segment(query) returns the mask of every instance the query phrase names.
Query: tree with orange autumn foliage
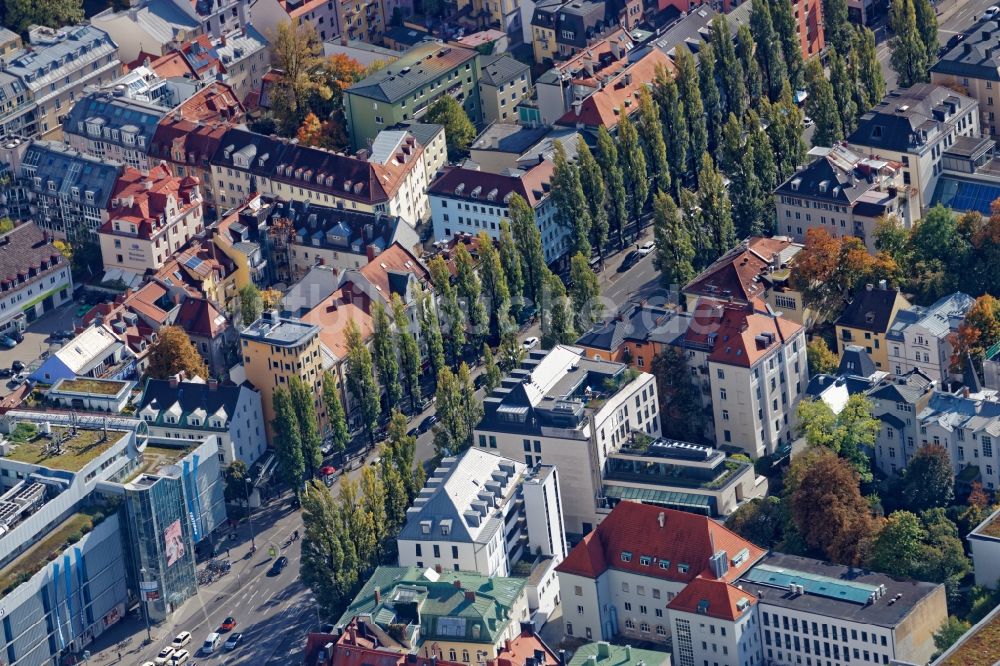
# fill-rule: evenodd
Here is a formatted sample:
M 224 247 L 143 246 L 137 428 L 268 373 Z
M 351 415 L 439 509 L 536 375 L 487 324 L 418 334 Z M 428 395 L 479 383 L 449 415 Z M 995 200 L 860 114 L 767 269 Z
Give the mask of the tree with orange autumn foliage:
M 861 240 L 853 236 L 833 237 L 823 228 L 811 228 L 806 233 L 805 248 L 795 256 L 792 274 L 793 286 L 802 292 L 807 306 L 817 311 L 821 317 L 835 318 L 852 292 L 863 284 L 885 280 L 895 283 L 900 276 L 900 270 L 895 261 L 887 253 L 879 252 L 872 257 Z
M 313 113 L 308 113 L 296 134 L 299 144 L 322 148 L 340 148 L 344 142 L 338 142 L 338 138 L 342 133 L 342 129 L 338 129 L 331 120 L 322 121 Z
M 953 348 L 951 363 L 953 371 L 961 371 L 967 354 L 977 363 L 993 345 L 1000 341 L 1000 300 L 988 294 L 979 297 L 966 314 L 965 319 L 956 332 L 951 334 L 949 338 Z

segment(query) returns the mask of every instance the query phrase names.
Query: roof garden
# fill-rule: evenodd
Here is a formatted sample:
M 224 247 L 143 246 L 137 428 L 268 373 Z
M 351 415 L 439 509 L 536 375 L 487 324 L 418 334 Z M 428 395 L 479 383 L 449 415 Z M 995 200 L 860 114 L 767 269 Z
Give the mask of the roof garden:
M 81 377 L 72 379 L 64 379 L 55 385 L 52 390 L 61 392 L 65 392 L 111 396 L 117 395 L 121 390 L 129 384 L 128 382 L 112 380 L 107 380 Z
M 992 612 L 978 624 L 961 637 L 956 644 L 937 660 L 933 662 L 933 666 L 994 666 L 997 660 L 997 646 L 1000 642 L 1000 608 Z
M 104 514 L 98 512 L 90 513 L 80 512 L 72 515 L 9 564 L 0 569 L 0 596 L 6 595 L 19 585 L 27 581 L 51 561 L 55 560 L 62 551 L 78 541 L 104 519 Z
M 129 483 L 143 474 L 154 473 L 163 467 L 173 465 L 177 463 L 201 443 L 200 439 L 193 442 L 193 443 L 177 447 L 161 446 L 150 443 L 142 450 L 142 462 L 124 482 Z
M 124 435 L 124 431 L 114 430 L 93 429 L 71 428 L 60 426 L 51 426 L 49 434 L 41 433 L 35 423 L 21 422 L 7 436 L 13 446 L 5 457 L 9 460 L 17 461 L 49 468 L 77 472 L 108 449 Z

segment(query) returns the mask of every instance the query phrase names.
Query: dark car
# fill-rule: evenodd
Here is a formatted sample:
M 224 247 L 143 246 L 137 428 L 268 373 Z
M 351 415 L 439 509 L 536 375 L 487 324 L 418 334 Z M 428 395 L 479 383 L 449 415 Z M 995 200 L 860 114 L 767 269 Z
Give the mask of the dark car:
M 231 634 L 225 643 L 223 648 L 227 651 L 230 651 L 236 648 L 241 641 L 243 634 L 240 632 L 236 632 Z
M 624 272 L 632 268 L 643 256 L 636 250 L 632 250 L 625 258 L 619 267 L 617 272 Z
M 408 431 L 407 436 L 412 437 L 416 437 L 420 435 L 421 433 L 419 427 L 415 427 L 413 428 L 412 428 Z
M 12 377 L 14 373 L 11 369 L 7 368 L 2 368 L 0 371 L 0 378 L 8 378 Z
M 437 414 L 431 414 L 424 418 L 419 425 L 419 429 L 420 433 L 424 433 L 430 430 L 434 424 L 436 424 L 438 420 Z
M 18 360 L 14 360 L 11 365 L 11 371 L 14 373 L 18 373 L 24 370 L 25 367 L 24 363 Z
M 285 556 L 279 556 L 274 562 L 268 572 L 268 576 L 275 576 L 279 575 L 288 564 L 288 558 Z
M 53 341 L 61 341 L 70 339 L 74 337 L 74 332 L 70 330 L 58 330 L 51 333 L 49 337 Z

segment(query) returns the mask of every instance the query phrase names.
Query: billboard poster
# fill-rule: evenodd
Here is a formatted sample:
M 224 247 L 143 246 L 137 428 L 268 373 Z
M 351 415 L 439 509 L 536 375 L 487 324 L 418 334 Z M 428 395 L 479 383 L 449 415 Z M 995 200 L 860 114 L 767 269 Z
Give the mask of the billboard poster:
M 167 568 L 171 566 L 185 555 L 185 549 L 182 536 L 181 522 L 178 518 L 165 529 L 164 534 L 166 561 Z

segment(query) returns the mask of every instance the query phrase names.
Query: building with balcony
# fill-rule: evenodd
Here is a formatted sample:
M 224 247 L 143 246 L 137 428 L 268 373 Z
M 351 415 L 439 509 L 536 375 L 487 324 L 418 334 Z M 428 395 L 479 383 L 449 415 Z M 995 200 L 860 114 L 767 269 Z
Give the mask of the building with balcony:
M 166 162 L 175 175 L 182 178 L 188 176 L 198 178 L 207 211 L 217 212 L 217 202 L 221 193 L 217 191 L 217 182 L 213 177 L 210 159 L 219 148 L 223 137 L 232 125 L 227 122 L 214 122 L 208 123 L 189 120 L 174 113 L 163 118 L 155 130 L 149 155 L 150 159 Z M 222 210 L 228 209 L 229 205 L 223 205 Z
M 91 93 L 79 100 L 65 116 L 63 123 L 63 134 L 70 146 L 82 152 L 106 161 L 113 161 L 144 172 L 151 168 L 149 153 L 158 124 L 167 114 L 167 109 L 157 105 L 130 99 L 123 95 L 117 96 L 112 92 L 103 91 Z
M 655 380 L 651 375 L 628 369 L 625 364 L 588 359 L 580 348 L 558 345 L 550 351 L 532 351 L 484 401 L 484 417 L 474 429 L 474 445 L 512 459 L 523 459 L 528 465 L 545 464 L 558 468 L 564 502 L 564 523 L 568 533 L 587 534 L 600 521 L 601 473 L 610 454 L 618 449 L 637 432 L 656 438 L 660 431 Z
M 246 379 L 260 392 L 263 408 L 264 420 L 269 442 L 273 441 L 273 432 L 271 424 L 274 418 L 273 396 L 276 388 L 288 389 L 288 383 L 291 377 L 298 377 L 314 393 L 318 407 L 321 397 L 323 373 L 323 362 L 319 339 L 320 327 L 290 318 L 280 318 L 272 311 L 264 313 L 261 318 L 246 327 L 240 334 L 240 348 Z M 321 431 L 326 419 L 321 417 Z
M 522 576 L 528 572 L 528 605 L 532 613 L 541 612 L 545 618 L 558 604 L 559 590 L 554 570 L 568 552 L 562 521 L 562 503 L 557 469 L 548 465 L 529 466 L 491 453 L 487 447 L 467 449 L 461 456 L 444 458 L 407 511 L 407 519 L 398 537 L 399 565 L 439 570 L 474 571 L 487 576 Z
M 0 335 L 8 335 L 12 332 L 24 330 L 25 326 L 42 315 L 71 300 L 73 292 L 73 282 L 69 262 L 54 245 L 49 234 L 31 223 L 25 223 L 0 236 Z
M 61 138 L 62 117 L 70 112 L 77 100 L 83 97 L 88 86 L 103 86 L 122 74 L 117 43 L 104 31 L 95 26 L 79 25 L 55 29 L 43 26 L 34 26 L 29 31 L 28 46 L 7 56 L 0 74 L 0 87 L 5 93 L 4 100 L 0 106 L 0 127 L 4 136 L 18 135 L 30 138 L 35 136 L 57 140 Z
M 529 619 L 525 580 L 521 578 L 489 577 L 475 572 L 443 571 L 439 573 L 432 569 L 380 566 L 374 572 L 337 623 L 346 626 L 358 615 L 369 616 L 377 627 L 386 633 L 391 624 L 399 628 L 392 630 L 407 653 L 428 658 L 433 656 L 450 661 L 474 664 L 485 659 L 494 659 L 504 647 L 505 641 L 515 638 L 520 632 L 520 623 Z
M 345 114 L 352 147 L 356 149 L 367 148 L 381 131 L 401 122 L 420 119 L 437 99 L 446 94 L 459 101 L 474 124 L 482 123 L 483 113 L 479 101 L 479 87 L 480 69 L 477 51 L 432 41 L 416 45 L 391 64 L 356 83 L 344 91 Z
M 974 298 L 960 291 L 941 298 L 933 304 L 927 307 L 912 305 L 907 308 L 898 310 L 886 335 L 886 343 L 888 347 L 888 362 L 886 368 L 896 375 L 901 375 L 916 368 L 943 386 L 949 382 L 952 376 L 951 367 L 954 348 L 951 342 L 951 337 L 963 322 L 968 311 L 975 302 Z
M 776 188 L 774 195 L 777 212 L 777 231 L 802 242 L 810 228 L 824 229 L 831 237 L 854 236 L 862 240 L 871 253 L 875 251 L 874 231 L 878 219 L 888 216 L 896 216 L 906 228 L 910 228 L 921 216 L 920 199 L 915 188 L 902 175 L 903 163 L 889 160 L 876 149 L 874 157 L 865 157 L 860 151 L 838 144 L 831 148 L 815 147 L 808 152 L 813 160 Z
M 530 69 L 528 65 L 519 61 L 506 53 L 484 57 L 481 62 L 481 70 L 479 80 L 479 95 L 482 108 L 484 122 L 512 122 L 517 120 L 517 106 L 521 100 L 528 96 L 532 87 Z
M 882 161 L 900 163 L 902 172 L 902 187 L 914 189 L 912 211 L 921 210 L 928 206 L 943 168 L 943 155 L 961 137 L 981 138 L 980 108 L 977 100 L 940 85 L 930 84 L 918 84 L 909 88 L 890 91 L 876 107 L 861 117 L 857 128 L 845 140 L 853 152 Z
M 191 176 L 180 178 L 172 174 L 166 165 L 157 165 L 146 174 L 132 168 L 127 169 L 116 185 L 107 222 L 102 225 L 98 234 L 105 269 L 141 275 L 148 271 L 156 271 L 195 236 L 203 231 L 203 210 L 198 179 Z
M 848 345 L 862 346 L 874 362 L 877 369 L 891 371 L 888 355 L 887 335 L 899 312 L 912 307 L 908 300 L 896 289 L 888 287 L 884 280 L 877 285 L 868 284 L 864 290 L 858 292 L 843 310 L 839 318 L 834 322 L 837 342 L 837 353 L 842 354 Z M 897 359 L 901 352 L 897 351 Z
M 499 239 L 501 223 L 510 224 L 509 204 L 513 195 L 518 194 L 533 210 L 540 233 L 546 263 L 554 263 L 564 256 L 569 248 L 572 230 L 558 224 L 555 218 L 555 205 L 550 195 L 550 186 L 554 167 L 552 162 L 546 160 L 526 170 L 509 171 L 499 174 L 463 167 L 456 167 L 445 170 L 430 186 L 428 191 L 435 239 L 439 241 L 449 241 L 463 234 L 477 235 L 485 231 L 492 239 Z

